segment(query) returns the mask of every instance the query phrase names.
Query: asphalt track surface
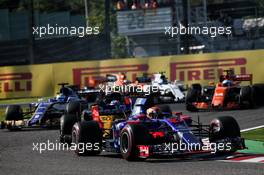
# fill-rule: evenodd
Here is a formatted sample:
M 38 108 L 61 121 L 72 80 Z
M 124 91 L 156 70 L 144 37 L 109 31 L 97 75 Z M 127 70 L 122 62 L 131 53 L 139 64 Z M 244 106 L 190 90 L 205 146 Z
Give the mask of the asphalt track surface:
M 224 175 L 241 174 L 252 175 L 257 174 L 264 175 L 264 163 L 250 163 L 228 162 L 215 161 L 223 159 L 222 157 L 212 158 L 185 158 L 163 159 L 154 159 L 143 162 L 128 162 L 122 159 L 119 155 L 115 154 L 104 153 L 98 156 L 92 157 L 79 157 L 70 151 L 46 151 L 40 154 L 37 150 L 33 150 L 33 143 L 47 143 L 47 141 L 58 142 L 58 138 L 59 134 L 58 130 L 25 129 L 25 130 L 17 132 L 10 132 L 6 130 L 0 130 L 0 175 L 4 175 L 13 174 L 17 175 L 30 174 L 67 174 L 71 175 L 76 174 L 88 174 L 95 175 L 100 174 L 115 175 L 119 174 L 138 175 L 142 174 L 151 175 L 161 175 L 165 174 L 182 175 L 193 175 L 197 174 L 202 175 L 206 174 L 211 175 Z M 196 117 L 199 115 L 202 122 L 206 125 L 213 117 L 230 115 L 236 118 L 242 129 L 244 129 L 264 124 L 264 108 L 262 108 L 251 110 L 233 111 L 217 112 L 208 112 L 190 113 L 185 111 L 183 104 L 172 104 L 172 108 L 177 111 L 182 111 L 186 114 Z

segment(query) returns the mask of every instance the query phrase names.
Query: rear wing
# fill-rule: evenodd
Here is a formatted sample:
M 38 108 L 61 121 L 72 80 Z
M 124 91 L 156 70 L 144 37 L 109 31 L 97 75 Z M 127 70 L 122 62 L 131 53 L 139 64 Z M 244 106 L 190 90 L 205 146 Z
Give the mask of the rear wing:
M 238 74 L 240 75 L 235 75 L 234 80 L 235 81 L 249 81 L 250 82 L 250 86 L 251 84 L 252 86 L 253 76 L 252 74 Z
M 251 86 L 253 83 L 253 75 L 251 74 L 240 74 L 231 76 L 230 77 L 229 79 L 233 81 L 240 81 L 238 82 L 245 81 L 249 81 Z M 220 82 L 223 82 L 221 81 L 225 80 L 225 76 L 223 75 L 221 75 L 220 78 Z

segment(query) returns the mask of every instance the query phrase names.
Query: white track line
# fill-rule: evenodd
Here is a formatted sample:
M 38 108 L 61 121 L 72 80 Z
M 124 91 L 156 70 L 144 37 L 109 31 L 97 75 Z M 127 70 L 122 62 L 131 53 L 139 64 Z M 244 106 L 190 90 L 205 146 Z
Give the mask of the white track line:
M 264 128 L 264 125 L 262 125 L 254 127 L 241 130 L 241 132 L 244 132 L 256 129 L 263 128 Z
M 264 157 L 256 157 L 258 158 L 253 158 L 240 161 L 241 162 L 259 162 L 264 161 Z

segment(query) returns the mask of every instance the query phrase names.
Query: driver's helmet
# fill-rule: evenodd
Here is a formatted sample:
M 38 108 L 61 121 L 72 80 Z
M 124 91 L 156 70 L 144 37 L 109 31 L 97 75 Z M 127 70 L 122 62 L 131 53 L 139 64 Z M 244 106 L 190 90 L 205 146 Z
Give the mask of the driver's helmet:
M 59 94 L 56 96 L 56 100 L 59 102 L 65 102 L 67 97 L 63 94 Z
M 112 100 L 110 103 L 110 105 L 117 106 L 115 105 L 120 105 L 120 102 L 117 100 Z
M 225 79 L 222 83 L 223 86 L 226 87 L 231 86 L 232 85 L 232 81 L 227 79 Z
M 152 119 L 156 119 L 160 116 L 161 112 L 159 108 L 157 107 L 152 107 L 148 109 L 147 109 L 146 113 L 148 118 Z

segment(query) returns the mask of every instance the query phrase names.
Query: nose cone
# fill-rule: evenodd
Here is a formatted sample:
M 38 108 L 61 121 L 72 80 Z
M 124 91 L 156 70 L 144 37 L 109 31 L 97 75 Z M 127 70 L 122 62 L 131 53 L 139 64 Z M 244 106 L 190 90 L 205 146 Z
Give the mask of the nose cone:
M 212 106 L 219 106 L 217 107 L 222 106 L 224 105 L 224 100 L 226 92 L 226 88 L 222 87 L 219 87 L 215 89 L 214 95 L 212 101 Z

